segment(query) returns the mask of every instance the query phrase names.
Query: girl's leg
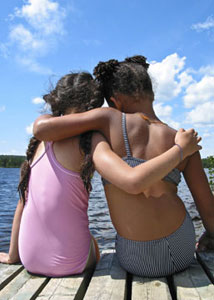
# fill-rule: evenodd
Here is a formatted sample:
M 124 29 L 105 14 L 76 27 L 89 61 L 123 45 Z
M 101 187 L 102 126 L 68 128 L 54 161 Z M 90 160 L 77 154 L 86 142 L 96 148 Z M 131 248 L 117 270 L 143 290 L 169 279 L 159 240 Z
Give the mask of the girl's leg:
M 100 255 L 98 245 L 94 237 L 92 236 L 89 252 L 88 257 L 85 268 L 84 267 L 84 271 L 88 269 L 94 268 L 98 262 L 100 258 Z
M 100 253 L 98 244 L 95 238 L 92 236 L 93 241 L 96 255 L 96 262 L 98 263 L 100 259 Z

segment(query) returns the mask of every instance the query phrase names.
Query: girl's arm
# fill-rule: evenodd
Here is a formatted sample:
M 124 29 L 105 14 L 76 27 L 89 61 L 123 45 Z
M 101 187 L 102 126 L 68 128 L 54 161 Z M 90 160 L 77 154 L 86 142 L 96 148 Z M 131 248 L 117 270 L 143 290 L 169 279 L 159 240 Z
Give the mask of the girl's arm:
M 20 261 L 18 247 L 18 240 L 20 224 L 22 215 L 23 209 L 24 206 L 22 201 L 20 200 L 19 199 L 15 213 L 13 221 L 10 244 L 9 253 L 0 253 L 0 262 L 2 263 L 11 264 L 16 263 Z
M 199 153 L 196 153 L 190 157 L 184 170 L 183 174 L 194 200 L 202 220 L 204 226 L 206 231 L 201 238 L 199 242 L 198 248 L 199 250 L 214 249 L 214 196 L 211 191 L 208 180 L 203 168 L 201 158 Z
M 142 192 L 156 181 L 161 180 L 165 176 L 180 163 L 181 157 L 180 148 L 176 145 L 164 153 L 140 165 L 133 168 L 126 164 L 118 155 L 113 152 L 104 137 L 101 134 L 97 133 L 93 135 L 92 148 L 92 154 L 96 170 L 100 173 L 100 175 L 121 189 L 131 194 L 138 194 Z M 176 135 L 175 140 L 183 149 L 183 158 L 184 158 L 202 148 L 197 144 L 202 138 L 193 137 L 192 131 L 185 131 L 180 130 Z
M 53 117 L 50 115 L 42 115 L 35 121 L 33 129 L 33 133 L 36 138 L 43 141 L 56 141 L 67 138 L 73 136 L 78 135 L 90 130 L 96 130 L 101 131 L 104 135 L 109 129 L 109 125 L 111 121 L 112 123 L 114 113 L 115 114 L 119 112 L 115 109 L 111 108 L 97 108 L 86 112 L 80 113 L 73 113 L 63 116 L 57 117 Z

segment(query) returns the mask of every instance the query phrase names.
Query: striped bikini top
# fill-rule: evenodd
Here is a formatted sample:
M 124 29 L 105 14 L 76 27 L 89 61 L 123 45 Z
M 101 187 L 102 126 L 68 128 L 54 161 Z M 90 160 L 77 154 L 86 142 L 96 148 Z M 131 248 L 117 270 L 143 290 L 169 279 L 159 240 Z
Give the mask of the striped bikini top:
M 143 163 L 147 161 L 146 160 L 139 158 L 137 158 L 133 157 L 131 151 L 129 143 L 126 125 L 126 117 L 125 113 L 122 113 L 122 129 L 124 141 L 126 152 L 126 157 L 122 157 L 122 158 L 129 166 L 134 167 Z M 181 180 L 181 176 L 180 171 L 176 168 L 173 169 L 173 170 L 166 175 L 163 179 L 165 181 L 166 181 L 176 184 L 174 185 L 178 185 L 179 184 Z M 107 179 L 102 178 L 103 185 L 111 183 L 106 180 Z

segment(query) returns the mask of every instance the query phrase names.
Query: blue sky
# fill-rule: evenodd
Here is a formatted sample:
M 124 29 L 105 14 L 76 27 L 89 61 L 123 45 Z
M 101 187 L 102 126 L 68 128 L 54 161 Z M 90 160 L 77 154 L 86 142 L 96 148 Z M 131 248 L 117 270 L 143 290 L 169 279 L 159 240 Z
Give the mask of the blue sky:
M 0 8 L 0 76 L 1 80 L 0 89 L 0 154 L 24 154 L 30 135 L 33 121 L 40 113 L 43 106 L 41 98 L 49 89 L 50 81 L 54 82 L 69 71 L 75 71 L 86 70 L 92 72 L 93 68 L 99 61 L 114 58 L 121 60 L 128 56 L 139 54 L 146 56 L 151 65 L 149 69 L 153 82 L 155 93 L 155 109 L 159 117 L 173 127 L 177 128 L 181 127 L 186 128 L 195 127 L 203 139 L 202 143 L 203 149 L 201 153 L 203 157 L 214 154 L 214 19 L 214 0 L 198 0 L 178 1 L 164 0 L 160 1 L 124 0 L 111 0 L 105 1 L 95 0 L 59 0 L 14 0 L 12 1 L 1 1 Z

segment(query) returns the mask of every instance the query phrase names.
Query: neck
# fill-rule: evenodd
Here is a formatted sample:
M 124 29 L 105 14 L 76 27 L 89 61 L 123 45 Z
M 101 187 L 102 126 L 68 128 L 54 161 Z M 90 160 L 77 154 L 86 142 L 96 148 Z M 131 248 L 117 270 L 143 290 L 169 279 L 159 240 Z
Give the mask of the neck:
M 159 120 L 154 111 L 153 106 L 153 102 L 149 99 L 140 99 L 136 101 L 132 101 L 132 104 L 130 104 L 130 101 L 125 101 L 123 106 L 122 107 L 122 111 L 126 113 L 133 113 L 140 112 L 146 115 L 151 119 Z

